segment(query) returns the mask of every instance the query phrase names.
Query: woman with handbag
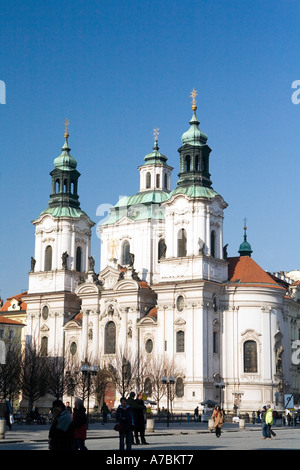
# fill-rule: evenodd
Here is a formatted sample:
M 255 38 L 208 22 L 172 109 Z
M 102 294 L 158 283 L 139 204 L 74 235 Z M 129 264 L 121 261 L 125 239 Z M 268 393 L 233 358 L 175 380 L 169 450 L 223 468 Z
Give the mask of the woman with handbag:
M 214 410 L 212 415 L 212 419 L 214 419 L 214 425 L 215 429 L 216 437 L 220 437 L 221 433 L 221 429 L 223 424 L 224 418 L 224 417 L 223 413 L 219 405 L 217 405 Z
M 133 414 L 131 408 L 127 404 L 125 397 L 122 397 L 120 401 L 121 403 L 117 410 L 116 415 L 116 422 L 119 423 L 115 426 L 115 430 L 119 431 L 119 450 L 124 450 L 124 442 L 126 438 L 126 450 L 131 450 L 132 440 L 132 431 L 134 428 L 134 421 Z

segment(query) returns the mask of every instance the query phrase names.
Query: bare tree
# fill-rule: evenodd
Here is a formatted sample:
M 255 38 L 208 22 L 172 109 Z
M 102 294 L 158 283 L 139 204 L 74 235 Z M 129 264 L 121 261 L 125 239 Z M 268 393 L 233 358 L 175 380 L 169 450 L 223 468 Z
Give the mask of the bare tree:
M 6 342 L 6 363 L 1 365 L 0 366 L 0 395 L 4 398 L 6 398 L 13 402 L 13 400 L 19 397 L 20 393 L 20 379 L 22 359 L 21 346 L 19 342 L 13 340 Z
M 47 375 L 46 358 L 41 353 L 41 352 L 34 343 L 28 343 L 25 348 L 23 355 L 23 357 L 20 377 L 20 381 L 23 398 L 28 399 L 28 412 L 30 412 L 33 406 L 33 403 L 46 394 L 47 386 Z
M 126 396 L 131 390 L 134 387 L 136 378 L 137 377 L 138 363 L 136 355 L 126 349 L 122 350 L 120 349 L 115 356 L 111 361 L 108 367 L 110 373 L 114 384 L 117 390 L 121 396 Z

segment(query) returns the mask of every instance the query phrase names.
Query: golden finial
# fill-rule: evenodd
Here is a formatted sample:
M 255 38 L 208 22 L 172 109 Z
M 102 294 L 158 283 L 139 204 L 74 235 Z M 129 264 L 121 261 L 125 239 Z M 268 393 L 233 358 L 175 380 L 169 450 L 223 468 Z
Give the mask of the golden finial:
M 154 140 L 157 142 L 159 133 L 159 128 L 155 128 L 157 129 L 153 129 Z
M 68 127 L 70 123 L 68 119 L 69 118 L 66 118 L 65 125 L 65 132 L 64 136 L 67 140 L 68 136 L 69 138 Z
M 193 88 L 193 90 L 190 95 L 191 98 L 192 96 L 192 109 L 194 112 L 197 108 L 196 103 L 196 96 L 198 95 L 197 91 Z

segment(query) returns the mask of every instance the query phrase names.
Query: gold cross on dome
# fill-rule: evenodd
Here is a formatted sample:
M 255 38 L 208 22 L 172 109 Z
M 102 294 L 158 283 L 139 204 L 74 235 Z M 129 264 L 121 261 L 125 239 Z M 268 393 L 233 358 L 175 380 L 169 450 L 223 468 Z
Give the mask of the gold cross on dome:
M 196 106 L 196 96 L 198 95 L 197 91 L 193 88 L 193 90 L 190 95 L 191 98 L 192 96 L 192 103 L 193 107 Z
M 157 129 L 153 129 L 154 140 L 157 141 L 158 139 L 159 132 L 159 128 L 155 128 Z
M 246 223 L 247 225 L 247 219 L 245 216 L 244 221 L 244 227 L 245 231 L 247 228 Z
M 68 131 L 68 127 L 70 123 L 68 119 L 69 118 L 66 118 L 65 125 L 65 137 L 68 137 L 69 136 Z

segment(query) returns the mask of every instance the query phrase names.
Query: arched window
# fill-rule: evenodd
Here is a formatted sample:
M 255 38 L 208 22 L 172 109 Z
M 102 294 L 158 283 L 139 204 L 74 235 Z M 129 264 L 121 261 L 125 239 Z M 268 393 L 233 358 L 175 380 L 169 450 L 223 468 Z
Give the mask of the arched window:
M 187 237 L 185 229 L 181 229 L 178 233 L 177 244 L 177 255 L 178 257 L 182 257 L 186 256 L 187 252 Z
M 156 177 L 156 188 L 160 188 L 160 174 L 157 174 Z
M 147 172 L 146 177 L 146 189 L 152 188 L 151 187 L 151 176 L 150 172 Z
M 184 331 L 181 330 L 176 333 L 176 352 L 179 353 L 184 352 L 185 342 L 185 336 Z
M 64 193 L 67 193 L 67 181 L 65 178 L 64 183 Z
M 52 270 L 52 247 L 49 245 L 48 245 L 45 250 L 44 268 L 45 271 L 49 271 Z
M 116 350 L 116 327 L 114 321 L 110 321 L 106 324 L 105 328 L 104 337 L 104 353 L 107 354 L 115 354 Z
M 121 264 L 126 265 L 130 264 L 130 245 L 128 241 L 127 240 L 123 243 L 122 247 Z
M 164 175 L 164 189 L 168 190 L 168 176 L 166 172 Z
M 184 383 L 182 378 L 180 377 L 178 377 L 176 381 L 175 389 L 175 393 L 178 398 L 182 398 L 184 395 Z
M 152 386 L 151 379 L 148 377 L 147 377 L 144 383 L 144 389 L 145 395 L 150 396 L 152 396 Z
M 60 182 L 58 178 L 55 183 L 55 192 L 56 194 L 60 192 Z
M 195 171 L 196 171 L 198 172 L 200 167 L 199 166 L 199 156 L 196 156 L 195 159 Z
M 211 233 L 211 256 L 214 257 L 215 257 L 216 253 L 216 246 L 215 248 L 216 242 L 216 234 L 214 230 L 212 230 Z
M 191 171 L 190 170 L 191 159 L 189 155 L 188 154 L 185 158 L 185 171 L 187 172 Z
M 160 239 L 158 245 L 158 260 L 159 260 L 166 257 L 166 246 L 165 241 L 164 239 Z
M 75 194 L 75 185 L 74 181 L 71 181 L 71 193 L 74 194 Z
M 76 271 L 78 271 L 80 272 L 82 268 L 82 252 L 81 247 L 78 246 L 76 250 Z
M 43 356 L 47 356 L 48 354 L 48 337 L 45 336 L 41 338 L 41 355 Z
M 254 340 L 249 340 L 244 342 L 244 372 L 247 373 L 255 373 L 258 371 L 257 360 L 257 344 Z

